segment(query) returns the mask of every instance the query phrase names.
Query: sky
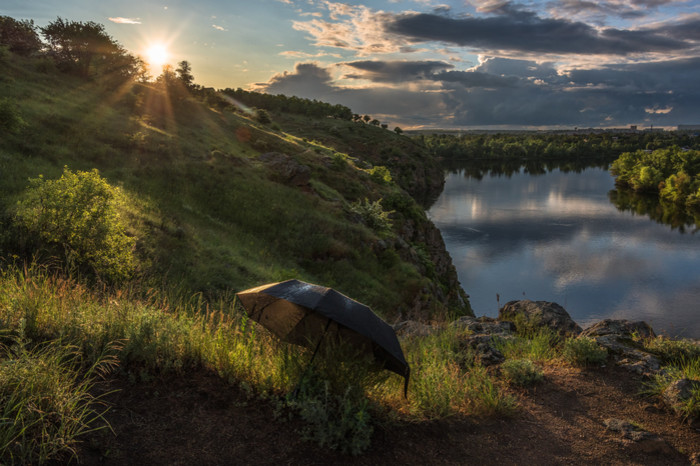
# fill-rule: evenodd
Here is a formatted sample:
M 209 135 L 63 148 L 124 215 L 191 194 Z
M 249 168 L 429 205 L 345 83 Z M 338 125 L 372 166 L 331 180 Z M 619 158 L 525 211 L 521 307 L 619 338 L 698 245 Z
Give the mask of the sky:
M 218 89 L 239 88 L 297 96 L 346 105 L 354 111 L 406 129 L 471 129 L 628 127 L 673 127 L 679 124 L 700 124 L 700 0 L 560 0 L 538 1 L 466 0 L 376 0 L 342 3 L 329 0 L 121 0 L 0 0 L 0 14 L 20 19 L 32 19 L 41 27 L 60 16 L 65 20 L 101 22 L 112 37 L 132 53 L 145 56 L 150 45 L 163 44 L 168 52 L 168 62 L 189 61 L 197 84 Z

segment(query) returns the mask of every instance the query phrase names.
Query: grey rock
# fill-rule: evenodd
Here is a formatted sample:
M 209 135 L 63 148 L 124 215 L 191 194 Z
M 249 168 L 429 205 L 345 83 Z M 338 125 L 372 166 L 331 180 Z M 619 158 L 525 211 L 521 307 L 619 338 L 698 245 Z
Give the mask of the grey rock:
M 685 417 L 686 413 L 683 412 L 681 407 L 692 397 L 693 390 L 700 390 L 700 381 L 688 379 L 680 379 L 671 383 L 662 394 L 662 398 L 665 404 L 674 411 L 677 415 Z M 700 415 L 697 415 L 687 418 L 688 423 L 695 423 L 700 421 Z
M 466 330 L 474 334 L 484 334 L 504 336 L 512 335 L 515 330 L 515 326 L 512 322 L 504 321 L 503 322 L 485 316 L 477 318 L 476 317 L 464 316 L 450 323 L 450 326 L 460 330 Z
M 403 321 L 392 326 L 397 336 L 406 337 L 423 337 L 431 335 L 437 331 L 437 327 L 417 321 L 409 320 Z
M 582 336 L 594 337 L 610 335 L 632 339 L 632 337 L 636 335 L 644 339 L 656 337 L 655 333 L 650 325 L 643 321 L 616 320 L 614 319 L 604 319 L 583 330 Z
M 494 337 L 490 335 L 472 335 L 465 337 L 460 340 L 460 344 L 463 349 L 471 348 L 475 351 L 476 357 L 484 366 L 488 366 L 502 363 L 506 359 L 503 355 L 494 345 Z
M 578 335 L 582 330 L 580 326 L 573 320 L 565 309 L 557 303 L 544 301 L 519 300 L 506 303 L 499 311 L 498 321 L 516 321 L 522 320 L 533 326 L 544 326 L 548 327 L 562 335 Z

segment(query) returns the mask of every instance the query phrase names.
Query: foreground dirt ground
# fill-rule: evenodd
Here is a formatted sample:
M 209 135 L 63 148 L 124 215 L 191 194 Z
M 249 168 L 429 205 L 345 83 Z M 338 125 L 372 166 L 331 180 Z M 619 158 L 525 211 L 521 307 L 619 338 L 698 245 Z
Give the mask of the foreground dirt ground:
M 274 421 L 273 409 L 268 403 L 248 400 L 244 394 L 211 375 L 199 373 L 133 385 L 120 381 L 113 382 L 110 388 L 120 390 L 106 397 L 112 406 L 106 417 L 114 431 L 103 430 L 85 436 L 79 450 L 79 462 L 88 465 L 171 465 L 290 464 L 295 465 L 356 464 L 367 465 L 390 464 L 477 464 L 481 465 L 534 464 L 656 465 L 679 464 L 700 464 L 700 430 L 680 421 L 663 407 L 639 395 L 642 380 L 617 367 L 582 370 L 561 366 L 545 368 L 545 381 L 534 388 L 518 392 L 520 408 L 513 417 L 492 419 L 457 419 L 429 423 L 394 425 L 376 430 L 371 449 L 362 456 L 353 457 L 322 449 L 300 438 L 298 421 Z M 609 418 L 626 421 L 652 434 L 646 440 L 634 441 L 605 426 Z

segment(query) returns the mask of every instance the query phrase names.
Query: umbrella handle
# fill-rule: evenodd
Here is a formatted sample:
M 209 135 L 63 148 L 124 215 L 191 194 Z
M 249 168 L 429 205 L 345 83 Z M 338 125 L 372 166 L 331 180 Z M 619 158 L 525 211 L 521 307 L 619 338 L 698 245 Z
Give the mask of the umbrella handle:
M 300 387 L 302 381 L 309 371 L 322 342 L 329 328 L 332 320 L 328 318 L 324 331 L 317 343 L 311 358 L 304 372 L 297 383 L 297 384 L 292 393 L 292 399 L 296 399 L 299 391 Z

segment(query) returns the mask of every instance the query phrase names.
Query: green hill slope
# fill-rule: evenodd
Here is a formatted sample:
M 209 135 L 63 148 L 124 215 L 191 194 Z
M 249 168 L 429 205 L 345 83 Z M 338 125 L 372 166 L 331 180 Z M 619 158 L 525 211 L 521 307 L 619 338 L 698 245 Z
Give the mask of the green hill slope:
M 128 201 L 123 213 L 128 225 L 128 234 L 135 237 L 139 280 L 146 286 L 216 297 L 263 283 L 294 277 L 334 287 L 368 304 L 389 319 L 472 313 L 439 233 L 412 196 L 427 195 L 441 185 L 441 171 L 424 150 L 409 139 L 363 123 L 327 118 L 320 119 L 273 113 L 273 124 L 261 125 L 250 114 L 228 106 L 205 104 L 184 94 L 172 95 L 153 85 L 130 81 L 84 80 L 57 72 L 48 61 L 5 54 L 0 71 L 0 98 L 6 115 L 17 124 L 0 127 L 0 208 L 3 231 L 0 253 L 5 258 L 28 258 L 37 251 L 27 251 L 11 233 L 15 205 L 27 187 L 29 177 L 59 178 L 65 166 L 74 171 L 96 169 L 112 185 L 121 187 Z

